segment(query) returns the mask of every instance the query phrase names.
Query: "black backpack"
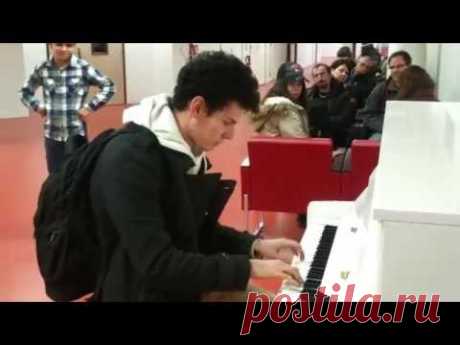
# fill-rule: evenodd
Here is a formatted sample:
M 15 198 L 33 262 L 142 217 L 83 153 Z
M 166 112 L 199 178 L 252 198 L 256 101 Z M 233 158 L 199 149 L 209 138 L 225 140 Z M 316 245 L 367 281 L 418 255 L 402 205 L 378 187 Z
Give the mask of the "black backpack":
M 135 130 L 149 130 L 131 123 L 124 128 L 119 130 L 110 129 L 103 132 L 92 141 L 80 147 L 66 157 L 59 170 L 49 176 L 42 185 L 38 201 L 38 207 L 34 217 L 34 234 L 39 268 L 45 284 L 46 294 L 54 301 L 71 301 L 97 290 L 100 267 L 100 250 L 89 195 L 90 178 L 98 157 L 110 140 L 124 132 Z

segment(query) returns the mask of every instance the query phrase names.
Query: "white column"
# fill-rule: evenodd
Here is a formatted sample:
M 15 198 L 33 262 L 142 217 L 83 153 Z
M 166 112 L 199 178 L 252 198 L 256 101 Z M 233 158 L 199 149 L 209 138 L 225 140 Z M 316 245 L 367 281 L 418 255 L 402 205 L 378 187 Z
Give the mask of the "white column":
M 0 46 L 0 76 L 0 118 L 21 117 L 27 117 L 29 112 L 27 109 L 20 101 L 19 91 L 24 83 L 26 77 L 24 59 L 23 44 L 18 43 L 12 44 L 2 43 Z
M 32 73 L 35 67 L 45 61 L 47 57 L 46 51 L 47 51 L 47 43 L 25 43 L 21 46 L 23 46 L 24 61 L 25 71 L 25 75 L 28 76 Z
M 176 76 L 175 69 L 175 60 L 179 60 L 181 53 L 185 61 L 187 51 L 181 51 L 180 47 L 173 52 L 173 44 L 161 43 L 126 43 L 125 48 L 126 78 L 127 94 L 127 103 L 138 103 L 142 99 L 160 93 L 172 93 L 175 83 Z M 179 56 L 174 60 L 173 53 Z
M 263 84 L 267 82 L 266 77 L 266 44 L 262 43 L 251 43 L 250 49 L 251 55 L 251 67 L 259 83 L 259 84 Z
M 47 57 L 47 43 L 25 43 L 21 46 L 23 46 L 24 65 L 25 73 L 25 78 L 28 78 L 34 71 L 35 67 L 46 61 Z M 35 94 L 37 98 L 41 101 L 43 101 L 43 91 L 41 87 L 37 89 Z
M 304 68 L 311 65 L 315 64 L 317 62 L 316 59 L 315 52 L 316 54 L 316 48 L 317 44 L 315 43 L 297 43 L 297 61 L 295 61 L 304 67 Z
M 457 58 L 460 56 L 460 44 L 456 43 L 443 43 L 440 48 L 439 57 L 438 95 L 441 101 L 456 102 L 460 102 L 460 90 L 457 82 L 460 78 L 460 65 Z
M 283 63 L 287 61 L 287 44 L 285 43 L 273 43 L 272 45 L 271 43 L 270 56 L 271 54 L 270 63 L 270 78 L 271 80 L 275 79 L 279 68 Z
M 440 60 L 441 54 L 441 45 L 443 44 L 435 43 L 429 43 L 425 45 L 427 46 L 426 54 L 426 66 L 425 66 L 427 71 L 436 83 L 440 82 L 439 81 L 439 77 L 441 58 Z

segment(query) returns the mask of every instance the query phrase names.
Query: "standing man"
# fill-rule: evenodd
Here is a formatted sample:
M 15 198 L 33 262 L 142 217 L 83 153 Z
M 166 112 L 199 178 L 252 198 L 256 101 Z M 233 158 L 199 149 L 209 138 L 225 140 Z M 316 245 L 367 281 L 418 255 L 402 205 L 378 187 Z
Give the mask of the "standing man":
M 65 157 L 65 144 L 70 136 L 79 135 L 86 138 L 87 131 L 84 119 L 90 114 L 109 102 L 115 92 L 114 83 L 108 78 L 84 60 L 79 58 L 75 55 L 76 43 L 50 43 L 51 59 L 38 65 L 20 92 L 21 101 L 24 105 L 38 113 L 45 119 L 44 128 L 47 165 L 49 173 L 54 173 L 59 167 Z M 100 88 L 100 92 L 86 104 L 86 100 L 90 86 L 96 86 Z M 44 103 L 40 102 L 35 96 L 35 91 L 39 86 L 43 87 Z

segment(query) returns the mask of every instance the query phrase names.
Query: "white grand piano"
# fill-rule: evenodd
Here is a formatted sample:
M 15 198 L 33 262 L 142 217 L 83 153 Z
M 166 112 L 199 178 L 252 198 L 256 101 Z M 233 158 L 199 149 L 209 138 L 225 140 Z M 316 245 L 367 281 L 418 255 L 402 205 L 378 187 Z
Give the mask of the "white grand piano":
M 339 301 L 344 301 L 348 284 L 355 284 L 352 301 L 357 301 L 367 294 L 380 294 L 383 301 L 397 301 L 398 294 L 427 294 L 427 300 L 431 299 L 432 294 L 440 294 L 440 301 L 460 301 L 460 103 L 402 102 L 388 102 L 382 139 L 379 164 L 371 176 L 368 187 L 355 202 L 343 202 L 331 201 L 311 202 L 307 211 L 307 228 L 301 242 L 307 258 L 302 262 L 295 258 L 293 264 L 300 269 L 305 282 L 303 291 L 314 291 L 319 287 L 325 287 L 326 295 L 339 294 Z M 279 293 L 288 294 L 294 302 L 302 290 L 283 284 Z M 337 282 L 341 289 L 337 292 L 332 288 Z

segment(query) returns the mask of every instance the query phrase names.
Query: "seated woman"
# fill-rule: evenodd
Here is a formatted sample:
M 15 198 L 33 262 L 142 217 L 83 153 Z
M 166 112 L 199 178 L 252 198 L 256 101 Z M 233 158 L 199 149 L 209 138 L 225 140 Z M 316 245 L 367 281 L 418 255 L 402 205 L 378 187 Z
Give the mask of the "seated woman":
M 292 62 L 286 62 L 281 65 L 280 66 L 277 72 L 277 76 L 276 79 L 277 81 L 283 79 L 287 73 L 293 72 L 291 71 L 294 69 L 299 71 L 303 71 L 303 68 L 299 64 Z
M 287 137 L 306 138 L 310 137 L 308 116 L 306 111 L 307 103 L 307 98 L 305 82 L 303 74 L 303 70 L 298 64 L 286 63 L 280 66 L 277 76 L 277 80 L 273 88 L 269 91 L 260 108 L 260 112 L 256 114 L 251 114 L 251 119 L 255 127 L 256 132 L 265 135 L 277 137 Z M 306 226 L 306 214 L 299 214 L 297 217 L 297 222 L 300 228 L 304 229 Z
M 331 69 L 331 74 L 334 79 L 341 84 L 344 84 L 347 80 L 348 79 L 351 72 L 354 68 L 356 64 L 355 63 L 352 59 L 341 58 L 336 60 L 332 63 L 330 67 Z
M 308 117 L 306 111 L 306 91 L 303 74 L 303 70 L 297 65 L 291 65 L 286 67 L 282 65 L 285 69 L 273 87 L 268 93 L 263 102 L 259 113 L 251 115 L 251 120 L 254 125 L 256 132 L 270 136 L 308 138 L 309 134 Z
M 400 76 L 400 88 L 396 100 L 428 101 L 438 101 L 436 90 L 434 82 L 430 76 L 422 67 L 415 65 L 411 65 L 402 72 Z

